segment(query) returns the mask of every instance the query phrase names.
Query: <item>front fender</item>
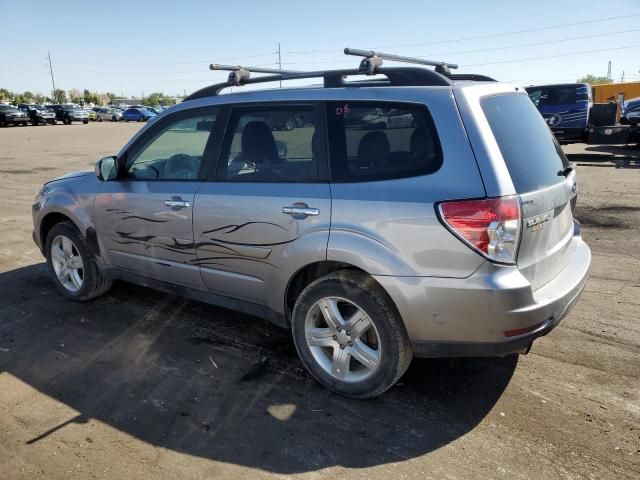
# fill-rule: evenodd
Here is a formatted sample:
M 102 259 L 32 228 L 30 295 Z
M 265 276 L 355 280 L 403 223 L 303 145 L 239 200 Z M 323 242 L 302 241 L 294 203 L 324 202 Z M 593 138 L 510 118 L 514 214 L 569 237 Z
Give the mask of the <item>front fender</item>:
M 73 222 L 86 240 L 87 230 L 95 228 L 93 221 L 93 202 L 99 181 L 92 175 L 84 175 L 50 183 L 44 186 L 42 191 L 32 208 L 35 234 L 38 243 L 42 248 L 46 239 L 42 237 L 42 226 L 46 218 L 51 215 L 63 215 Z

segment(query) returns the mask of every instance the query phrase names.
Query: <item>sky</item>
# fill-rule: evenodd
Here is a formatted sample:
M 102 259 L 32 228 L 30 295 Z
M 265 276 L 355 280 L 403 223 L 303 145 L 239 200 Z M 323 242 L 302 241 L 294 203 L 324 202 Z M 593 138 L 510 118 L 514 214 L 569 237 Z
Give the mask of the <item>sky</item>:
M 521 85 L 572 82 L 586 74 L 606 75 L 608 60 L 612 64 L 612 78 L 640 81 L 640 0 L 537 0 L 523 3 L 494 0 L 419 1 L 335 0 L 286 2 L 281 0 L 219 2 L 214 0 L 146 1 L 0 0 L 0 89 L 50 94 L 52 86 L 47 55 L 51 55 L 56 88 L 109 92 L 130 97 L 161 91 L 174 97 L 226 79 L 226 73 L 209 71 L 209 63 L 224 63 L 277 68 L 277 50 L 280 43 L 282 68 L 304 70 L 357 67 L 358 59 L 343 55 L 344 47 L 363 48 L 460 64 L 459 72 L 484 74 Z

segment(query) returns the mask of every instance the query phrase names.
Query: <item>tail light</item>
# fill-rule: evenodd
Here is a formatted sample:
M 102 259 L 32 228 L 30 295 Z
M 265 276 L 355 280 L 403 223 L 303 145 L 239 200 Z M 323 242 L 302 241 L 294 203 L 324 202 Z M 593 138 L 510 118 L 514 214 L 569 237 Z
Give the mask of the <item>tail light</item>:
M 504 197 L 476 200 L 450 201 L 439 203 L 440 217 L 453 233 L 470 246 L 492 261 L 507 263 L 515 263 L 518 245 L 520 238 L 521 222 L 520 205 L 517 197 Z

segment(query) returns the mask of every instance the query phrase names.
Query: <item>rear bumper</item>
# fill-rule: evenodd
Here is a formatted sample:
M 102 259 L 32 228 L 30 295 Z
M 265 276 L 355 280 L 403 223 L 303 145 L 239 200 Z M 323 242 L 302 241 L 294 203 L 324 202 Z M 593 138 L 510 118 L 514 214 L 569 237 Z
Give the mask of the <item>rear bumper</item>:
M 432 357 L 451 356 L 496 356 L 505 355 L 526 349 L 537 338 L 549 332 L 566 316 L 578 299 L 587 281 L 591 255 L 590 249 L 581 239 L 577 225 L 569 252 L 570 257 L 565 268 L 552 280 L 534 291 L 528 281 L 515 266 L 498 265 L 486 262 L 470 277 L 463 279 L 416 277 L 395 277 L 375 276 L 376 280 L 385 288 L 394 301 L 403 319 L 416 356 Z M 508 336 L 504 332 L 530 328 L 522 335 Z

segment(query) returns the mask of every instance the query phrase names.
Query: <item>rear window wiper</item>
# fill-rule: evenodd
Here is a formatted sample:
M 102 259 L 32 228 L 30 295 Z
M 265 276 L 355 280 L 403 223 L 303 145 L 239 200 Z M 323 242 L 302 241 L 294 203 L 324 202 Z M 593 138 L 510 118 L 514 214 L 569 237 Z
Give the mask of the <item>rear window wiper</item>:
M 565 168 L 557 172 L 557 175 L 567 177 L 570 172 L 574 170 L 574 167 L 570 165 Z

